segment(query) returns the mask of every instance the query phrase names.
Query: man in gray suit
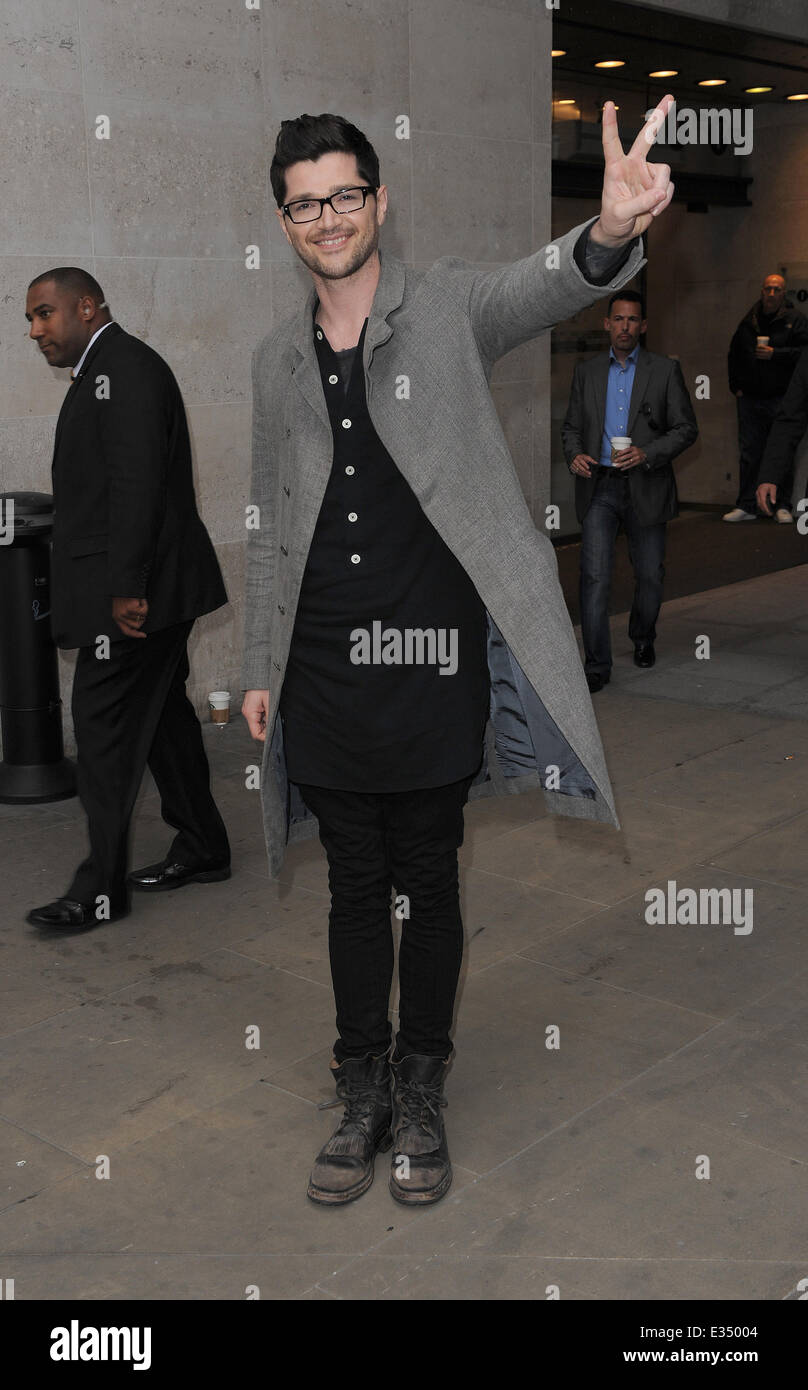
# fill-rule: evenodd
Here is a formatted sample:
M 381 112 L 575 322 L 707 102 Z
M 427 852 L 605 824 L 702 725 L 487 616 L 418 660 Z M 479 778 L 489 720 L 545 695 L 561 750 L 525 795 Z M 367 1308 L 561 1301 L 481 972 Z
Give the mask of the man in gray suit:
M 541 786 L 551 811 L 618 824 L 604 758 L 549 540 L 534 528 L 487 384 L 497 358 L 630 279 L 643 263 L 640 235 L 673 196 L 668 165 L 647 163 L 647 154 L 673 98 L 668 95 L 625 155 L 612 103 L 603 112 L 605 175 L 601 215 L 512 265 L 484 272 L 453 256 L 416 271 L 378 247 L 388 203 L 375 152 L 361 131 L 338 115 L 304 116 L 282 123 L 270 172 L 283 233 L 314 279 L 306 305 L 265 337 L 253 356 L 253 504 L 259 524 L 248 531 L 243 711 L 253 735 L 264 742 L 261 795 L 270 872 L 279 875 L 286 844 L 318 831 L 329 862 L 329 945 L 339 1033 L 331 1066 L 345 1116 L 313 1165 L 307 1195 L 324 1205 L 351 1202 L 371 1185 L 376 1152 L 394 1146 L 389 1190 L 399 1202 L 423 1205 L 443 1197 L 452 1179 L 441 1107 L 464 932 L 459 910 L 457 850 L 463 839 L 463 807 L 468 796 Z M 402 923 L 399 1027 L 392 1056 L 388 1013 L 393 964 L 391 895 Z
M 695 440 L 699 431 L 679 363 L 639 347 L 647 326 L 641 296 L 635 291 L 619 291 L 612 295 L 604 327 L 610 338 L 610 350 L 576 366 L 562 436 L 568 467 L 575 476 L 576 512 L 582 527 L 580 598 L 586 676 L 591 693 L 599 690 L 609 681 L 612 662 L 608 606 L 616 536 L 624 526 L 635 577 L 635 590 L 627 634 L 634 644 L 634 664 L 649 668 L 655 661 L 656 622 L 662 599 L 666 522 L 678 514 L 678 499 L 672 461 Z M 629 439 L 629 447 L 613 448 L 612 439 Z

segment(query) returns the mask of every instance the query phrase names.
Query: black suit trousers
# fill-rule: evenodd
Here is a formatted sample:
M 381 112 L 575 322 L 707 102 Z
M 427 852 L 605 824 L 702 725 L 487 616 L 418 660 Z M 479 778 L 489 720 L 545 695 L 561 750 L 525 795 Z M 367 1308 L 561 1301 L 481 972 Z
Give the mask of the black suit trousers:
M 90 853 L 78 868 L 66 896 L 93 905 L 98 895 L 108 896 L 111 911 L 118 911 L 127 901 L 126 881 L 129 821 L 147 763 L 160 793 L 162 818 L 178 832 L 168 853 L 173 860 L 194 866 L 210 860 L 229 862 L 229 846 L 226 830 L 210 791 L 209 769 L 198 719 L 184 688 L 188 674 L 187 641 L 194 622 L 186 621 L 145 636 L 112 642 L 108 659 L 97 659 L 94 646 L 80 647 L 74 678 L 72 705 L 78 759 L 78 792 L 88 820 Z

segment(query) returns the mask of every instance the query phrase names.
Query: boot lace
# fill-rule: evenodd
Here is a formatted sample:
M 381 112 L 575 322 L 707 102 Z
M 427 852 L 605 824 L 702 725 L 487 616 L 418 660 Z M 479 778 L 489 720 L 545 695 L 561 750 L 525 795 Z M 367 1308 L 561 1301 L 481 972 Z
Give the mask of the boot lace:
M 446 1107 L 448 1102 L 437 1087 L 418 1081 L 404 1082 L 396 1081 L 395 1098 L 400 1116 L 400 1127 L 407 1127 L 411 1125 L 420 1125 L 430 1134 L 435 1134 L 437 1130 L 436 1122 L 439 1117 L 441 1109 Z
M 360 1125 L 371 1120 L 375 1109 L 383 1104 L 385 1098 L 384 1089 L 377 1083 L 345 1078 L 338 1083 L 336 1099 L 318 1103 L 318 1110 L 325 1110 L 335 1108 L 341 1104 L 345 1107 L 343 1118 L 336 1132 L 340 1133 L 349 1125 Z

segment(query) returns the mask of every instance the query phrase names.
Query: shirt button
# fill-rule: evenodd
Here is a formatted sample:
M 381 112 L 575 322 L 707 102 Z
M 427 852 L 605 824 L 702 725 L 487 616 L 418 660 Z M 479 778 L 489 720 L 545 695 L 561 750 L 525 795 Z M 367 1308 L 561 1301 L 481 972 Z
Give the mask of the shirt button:
M 344 429 L 349 429 L 352 423 L 350 419 L 343 419 L 341 423 Z
M 356 553 L 350 556 L 350 560 L 351 558 L 351 563 L 356 564 L 360 563 L 360 555 Z
M 318 340 L 322 340 L 323 336 L 323 332 L 318 329 L 316 335 L 318 339 Z
M 335 374 L 331 374 L 328 378 L 329 384 L 336 384 L 340 378 Z
M 355 472 L 354 466 L 348 465 L 345 469 L 346 475 L 353 476 Z
M 356 522 L 358 518 L 356 512 L 350 512 L 348 515 L 349 522 Z

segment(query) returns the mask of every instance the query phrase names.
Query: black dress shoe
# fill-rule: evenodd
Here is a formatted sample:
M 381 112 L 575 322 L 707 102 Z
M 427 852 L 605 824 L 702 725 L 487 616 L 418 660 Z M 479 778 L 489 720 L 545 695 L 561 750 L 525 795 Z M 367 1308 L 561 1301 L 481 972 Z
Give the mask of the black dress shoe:
M 604 674 L 593 672 L 587 672 L 586 675 L 587 682 L 590 693 L 594 693 L 600 690 L 609 683 L 610 679 L 609 673 Z
M 90 904 L 67 898 L 60 898 L 52 902 L 29 912 L 26 919 L 30 924 L 59 929 L 63 928 L 67 929 L 98 926 L 118 919 L 128 914 L 128 907 L 117 910 L 111 910 L 108 917 L 97 917 L 95 904 Z
M 639 667 L 645 668 L 652 667 L 655 663 L 655 654 L 653 642 L 642 642 L 635 644 L 634 659 L 634 663 Z
M 160 862 L 130 873 L 128 882 L 137 890 L 155 892 L 173 890 L 192 882 L 210 882 L 226 880 L 232 875 L 229 863 L 213 862 L 200 866 L 188 866 L 168 858 Z

